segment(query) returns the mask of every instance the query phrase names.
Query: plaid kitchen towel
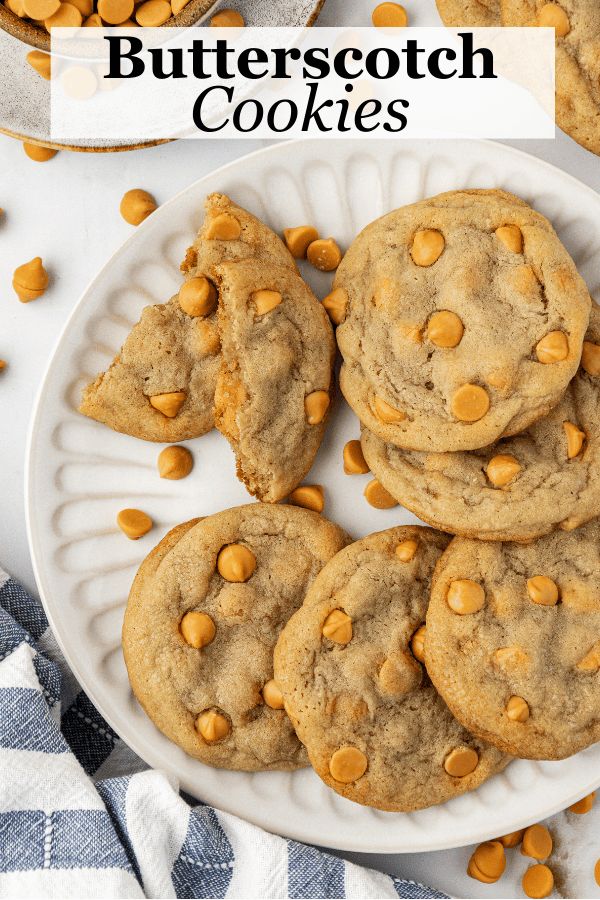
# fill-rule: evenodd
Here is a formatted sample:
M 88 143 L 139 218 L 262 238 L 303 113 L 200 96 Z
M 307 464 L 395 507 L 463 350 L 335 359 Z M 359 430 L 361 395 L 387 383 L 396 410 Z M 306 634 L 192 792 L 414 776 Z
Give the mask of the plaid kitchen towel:
M 269 834 L 254 826 L 180 795 L 177 784 L 161 772 L 148 769 L 100 716 L 66 667 L 41 606 L 0 569 L 0 897 L 121 898 L 153 897 L 212 898 L 435 898 L 445 896 L 421 885 L 365 869 L 305 845 Z

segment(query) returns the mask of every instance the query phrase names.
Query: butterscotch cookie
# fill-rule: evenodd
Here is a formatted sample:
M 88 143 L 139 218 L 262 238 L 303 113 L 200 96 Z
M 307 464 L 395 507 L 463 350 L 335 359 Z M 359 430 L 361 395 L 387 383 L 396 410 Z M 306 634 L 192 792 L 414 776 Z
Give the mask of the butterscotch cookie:
M 346 315 L 336 334 L 344 362 L 339 379 L 345 398 L 368 429 L 390 443 L 415 450 L 438 452 L 474 449 L 489 445 L 500 437 L 518 433 L 555 407 L 577 369 L 590 308 L 590 296 L 572 261 L 549 222 L 518 198 L 497 189 L 449 192 L 391 212 L 365 228 L 354 241 L 337 271 L 334 287 L 346 296 Z
M 187 277 L 178 294 L 167 303 L 146 307 L 111 366 L 84 389 L 80 412 L 121 432 L 150 441 L 174 442 L 196 437 L 209 431 L 214 426 L 214 395 L 219 364 L 220 345 L 217 326 L 218 295 L 215 285 L 215 267 L 225 260 L 255 258 L 267 267 L 272 264 L 297 269 L 294 260 L 279 237 L 261 222 L 224 195 L 212 194 L 206 200 L 206 216 L 194 244 L 188 249 L 182 268 Z
M 222 355 L 215 397 L 215 424 L 229 440 L 235 452 L 238 474 L 250 492 L 262 500 L 274 502 L 290 493 L 310 469 L 324 433 L 330 402 L 335 344 L 328 315 L 301 277 L 289 267 L 271 265 L 253 259 L 226 263 L 215 269 L 220 296 L 219 321 Z
M 500 26 L 500 0 L 436 0 L 438 11 L 445 25 L 449 27 L 495 27 Z
M 131 589 L 123 626 L 123 648 L 130 681 L 137 698 L 157 727 L 190 755 L 214 766 L 239 770 L 294 769 L 306 764 L 305 753 L 285 712 L 273 675 L 273 649 L 282 626 L 302 602 L 307 589 L 321 568 L 349 540 L 342 530 L 317 514 L 295 507 L 252 504 L 188 522 L 171 531 L 142 563 Z
M 403 505 L 429 524 L 448 532 L 488 540 L 530 540 L 559 528 L 569 531 L 600 514 L 600 309 L 594 305 L 583 348 L 582 365 L 560 402 L 548 416 L 539 420 L 522 433 L 478 451 L 439 454 L 403 450 L 383 441 L 365 429 L 361 441 L 364 455 L 370 469 L 387 491 Z
M 427 620 L 426 663 L 430 676 L 455 716 L 473 733 L 508 753 L 530 759 L 562 759 L 600 740 L 600 689 L 597 682 L 600 665 L 600 525 L 597 519 L 574 532 L 550 534 L 530 544 L 480 542 L 456 537 L 439 561 L 435 571 Z
M 556 120 L 559 126 L 581 145 L 596 154 L 600 154 L 600 6 L 596 0 L 563 0 L 559 3 L 549 3 L 544 0 L 500 0 L 502 24 L 509 26 L 542 26 L 555 28 L 556 42 Z
M 506 757 L 472 736 L 456 722 L 433 687 L 423 666 L 424 623 L 433 568 L 449 538 L 431 529 L 405 526 L 370 535 L 339 552 L 315 579 L 301 608 L 294 614 L 282 632 L 275 650 L 275 678 L 283 693 L 285 705 L 318 775 L 339 794 L 362 804 L 393 811 L 409 811 L 436 804 L 474 788 L 506 764 Z

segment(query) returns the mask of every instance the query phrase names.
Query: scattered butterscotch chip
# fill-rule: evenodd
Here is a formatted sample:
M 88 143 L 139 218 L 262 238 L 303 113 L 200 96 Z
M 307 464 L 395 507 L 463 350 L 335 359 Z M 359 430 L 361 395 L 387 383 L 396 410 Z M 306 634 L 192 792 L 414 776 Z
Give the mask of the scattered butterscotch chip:
M 589 673 L 596 673 L 600 668 L 600 641 L 580 660 L 576 667 L 579 671 Z
M 360 474 L 365 474 L 369 472 L 369 468 L 364 457 L 360 440 L 350 440 L 345 445 L 343 451 L 343 465 L 345 474 L 349 475 Z
M 473 614 L 481 610 L 485 604 L 485 592 L 483 587 L 478 583 L 469 579 L 459 579 L 451 582 L 447 595 L 447 604 L 453 611 L 459 615 L 468 615 Z
M 527 828 L 524 833 L 521 848 L 521 854 L 539 860 L 547 859 L 552 854 L 553 844 L 551 834 L 545 826 L 540 824 L 536 824 Z
M 321 513 L 324 508 L 324 493 L 321 485 L 302 485 L 292 491 L 287 500 L 293 505 Z
M 566 421 L 563 425 L 567 441 L 567 456 L 570 460 L 576 458 L 580 453 L 583 447 L 587 435 L 575 425 L 573 423 Z
M 252 293 L 250 299 L 254 306 L 257 316 L 262 316 L 271 311 L 281 304 L 283 299 L 282 295 L 279 291 L 267 289 L 262 289 Z
M 322 632 L 323 636 L 339 644 L 348 644 L 352 638 L 353 633 L 352 620 L 342 609 L 336 609 L 329 613 L 324 622 L 322 628 Z
M 49 54 L 37 50 L 33 50 L 28 53 L 26 57 L 27 61 L 40 76 L 46 80 L 51 80 L 51 58 Z
M 44 21 L 56 13 L 60 6 L 60 0 L 23 0 L 23 8 L 26 16 L 35 21 Z
M 570 30 L 570 24 L 568 16 L 564 9 L 558 3 L 547 3 L 539 10 L 537 18 L 537 23 L 539 27 L 550 27 L 555 29 L 556 36 L 563 37 L 567 35 Z
M 527 580 L 527 591 L 530 598 L 533 602 L 540 605 L 549 606 L 556 605 L 559 599 L 559 591 L 558 587 L 554 581 L 546 576 L 539 575 L 532 577 Z
M 514 695 L 510 697 L 506 707 L 506 714 L 509 720 L 520 723 L 522 723 L 528 720 L 530 714 L 528 704 L 522 697 Z
M 188 476 L 193 468 L 193 458 L 191 453 L 186 447 L 180 446 L 170 446 L 163 449 L 159 454 L 157 464 L 160 477 L 169 480 L 179 480 Z
M 589 375 L 594 376 L 600 375 L 600 345 L 589 341 L 583 341 L 581 364 L 583 368 Z
M 569 348 L 567 336 L 562 331 L 552 331 L 545 335 L 536 345 L 536 355 L 539 362 L 543 364 L 551 364 L 565 360 L 568 356 Z
M 426 633 L 426 625 L 421 625 L 415 632 L 412 637 L 410 643 L 412 653 L 419 662 L 424 663 L 424 648 Z
M 336 326 L 341 324 L 344 320 L 346 315 L 348 298 L 347 292 L 342 288 L 336 288 L 323 298 L 322 304 L 328 314 L 331 321 Z
M 25 303 L 37 299 L 43 295 L 49 283 L 49 277 L 43 265 L 42 259 L 38 256 L 20 266 L 14 271 L 12 285 L 20 301 Z
M 478 753 L 474 749 L 466 747 L 454 749 L 449 753 L 444 762 L 444 768 L 447 773 L 453 777 L 465 777 L 473 772 L 477 766 L 479 761 Z
M 375 6 L 371 16 L 372 24 L 376 27 L 406 27 L 408 23 L 408 17 L 405 8 L 400 4 L 387 0 Z
M 390 509 L 398 505 L 398 501 L 383 487 L 377 479 L 372 479 L 365 487 L 363 494 L 368 503 L 375 508 L 380 509 Z
M 515 225 L 505 225 L 496 229 L 495 234 L 505 247 L 510 251 L 518 254 L 522 253 L 523 247 L 523 236 L 519 227 Z
M 103 27 L 103 23 L 101 18 L 96 12 L 91 15 L 83 21 L 83 27 Z M 128 21 L 129 22 L 123 23 L 123 27 L 130 27 L 132 23 Z
M 580 815 L 587 814 L 593 807 L 596 794 L 595 791 L 590 794 L 582 798 L 568 808 L 568 811 Z
M 245 21 L 242 15 L 237 11 L 230 9 L 224 9 L 212 16 L 210 22 L 210 26 L 215 27 L 245 27 Z
M 188 4 L 191 0 L 171 0 L 171 8 L 174 16 L 177 16 Z
M 524 833 L 524 829 L 522 829 L 517 831 L 509 833 L 498 838 L 498 839 L 502 844 L 505 848 L 514 848 L 520 844 Z
M 385 424 L 396 424 L 407 419 L 406 413 L 396 408 L 377 395 L 374 395 L 372 402 L 373 410 L 378 419 Z
M 522 880 L 522 886 L 527 897 L 537 900 L 548 897 L 552 891 L 554 886 L 554 879 L 553 874 L 549 867 L 542 864 L 531 866 L 524 874 Z
M 237 240 L 241 234 L 241 226 L 238 220 L 232 215 L 228 213 L 220 213 L 210 217 L 204 229 L 204 237 L 207 239 L 222 240 L 226 241 L 233 240 Z
M 310 425 L 316 425 L 321 423 L 325 417 L 330 404 L 330 398 L 328 392 L 323 390 L 318 390 L 306 395 L 304 403 L 307 423 Z
M 451 311 L 447 310 L 442 310 L 435 313 L 430 317 L 427 328 L 427 336 L 430 341 L 437 346 L 443 348 L 455 348 L 460 342 L 464 332 L 464 327 L 462 322 L 458 315 Z
M 395 554 L 398 559 L 403 562 L 410 562 L 414 557 L 418 547 L 418 545 L 416 541 L 412 539 L 407 539 L 398 544 L 395 549 Z
M 307 259 L 314 267 L 321 271 L 327 272 L 336 269 L 341 261 L 342 255 L 341 250 L 332 237 L 325 239 L 318 239 L 311 242 L 307 249 Z
M 467 869 L 467 874 L 471 877 L 483 883 L 491 884 L 497 882 L 504 872 L 506 865 L 506 858 L 503 844 L 499 841 L 489 841 L 479 845 L 472 854 Z
M 489 396 L 483 387 L 472 384 L 465 384 L 456 390 L 452 398 L 451 405 L 452 413 L 459 421 L 470 422 L 474 422 L 479 420 L 485 416 L 489 409 L 490 403 Z
M 152 406 L 168 418 L 173 418 L 177 415 L 183 404 L 186 398 L 186 393 L 181 391 L 176 392 L 169 392 L 149 397 L 149 401 Z
M 284 229 L 283 233 L 285 243 L 292 256 L 296 259 L 305 259 L 308 246 L 313 242 L 319 238 L 317 229 L 312 226 L 306 225 Z
M 513 456 L 508 454 L 499 454 L 491 458 L 485 469 L 489 481 L 496 487 L 503 487 L 509 484 L 518 474 L 521 470 L 521 466 L 517 459 Z
M 153 212 L 157 209 L 157 204 L 153 196 L 145 190 L 139 189 L 131 189 L 124 194 L 120 203 L 120 213 L 124 220 L 132 225 L 137 226 L 142 222 Z
M 231 544 L 222 548 L 217 557 L 217 567 L 220 574 L 225 580 L 229 582 L 240 583 L 248 581 L 256 569 L 256 558 L 249 548 L 241 544 Z
M 178 296 L 179 304 L 184 312 L 191 317 L 197 317 L 206 316 L 213 312 L 217 304 L 217 292 L 214 285 L 204 276 L 196 276 L 186 281 L 180 288 Z
M 52 148 L 34 144 L 23 142 L 23 148 L 27 156 L 32 160 L 38 162 L 43 162 L 48 161 L 56 155 L 58 151 Z
M 160 27 L 172 16 L 171 4 L 165 0 L 148 0 L 135 8 L 135 18 L 138 24 L 143 27 Z
M 196 611 L 190 611 L 183 616 L 180 623 L 180 630 L 183 637 L 187 644 L 196 649 L 200 649 L 210 644 L 214 639 L 216 632 L 216 628 L 213 620 L 208 614 Z
M 147 514 L 140 510 L 132 508 L 127 508 L 119 512 L 117 516 L 117 524 L 126 536 L 132 540 L 137 540 L 151 530 L 153 524 L 152 520 Z
M 70 3 L 66 2 L 61 2 L 57 11 L 50 17 L 44 20 L 44 25 L 49 32 L 54 28 L 77 28 L 81 26 L 83 19 L 81 14 L 77 7 Z
M 413 261 L 416 265 L 423 267 L 428 267 L 434 264 L 442 254 L 445 246 L 445 240 L 441 232 L 431 229 L 416 231 L 410 253 Z
M 329 769 L 331 776 L 337 781 L 341 783 L 351 783 L 359 779 L 365 772 L 368 765 L 368 761 L 366 755 L 356 747 L 346 746 L 335 751 L 330 760 Z
M 594 875 L 596 883 L 600 886 L 600 858 L 598 861 L 597 859 L 594 869 Z
M 273 709 L 284 709 L 284 699 L 280 688 L 275 679 L 271 679 L 263 685 L 262 694 L 265 704 Z
M 201 713 L 196 720 L 196 729 L 207 743 L 215 743 L 227 737 L 231 730 L 229 722 L 225 716 L 213 709 L 209 709 Z
M 527 665 L 529 658 L 527 654 L 518 646 L 510 646 L 497 649 L 493 655 L 493 662 L 506 672 L 511 672 L 517 669 L 522 669 Z

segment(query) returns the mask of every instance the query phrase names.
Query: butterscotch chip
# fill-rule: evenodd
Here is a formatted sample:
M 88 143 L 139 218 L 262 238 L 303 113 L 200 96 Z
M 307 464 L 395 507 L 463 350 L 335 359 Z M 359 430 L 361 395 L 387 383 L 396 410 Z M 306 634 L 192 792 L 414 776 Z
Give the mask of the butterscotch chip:
M 241 225 L 237 218 L 230 214 L 224 212 L 211 216 L 205 224 L 204 231 L 204 237 L 208 240 L 219 240 L 226 241 L 237 240 L 241 235 Z
M 217 558 L 217 567 L 220 574 L 226 581 L 239 583 L 247 581 L 254 573 L 256 569 L 256 557 L 249 548 L 241 544 L 229 544 L 220 551 Z
M 524 874 L 522 880 L 522 886 L 527 897 L 534 898 L 545 898 L 552 892 L 554 885 L 554 879 L 553 874 L 549 867 L 542 864 L 531 866 Z
M 284 240 L 287 247 L 290 252 L 295 259 L 302 259 L 306 257 L 306 252 L 309 244 L 318 239 L 318 234 L 317 229 L 312 226 L 306 225 L 284 229 Z
M 600 345 L 589 341 L 584 341 L 583 346 L 581 362 L 582 367 L 589 375 L 594 376 L 600 375 Z
M 134 4 L 133 0 L 98 0 L 97 5 L 97 11 L 103 21 L 111 25 L 118 25 L 130 18 L 134 10 Z M 140 224 L 138 223 L 130 222 L 130 224 Z
M 137 540 L 151 530 L 153 524 L 152 520 L 147 514 L 140 510 L 131 508 L 127 508 L 120 511 L 117 516 L 117 524 L 126 536 L 132 540 Z
M 311 242 L 308 246 L 306 254 L 308 260 L 313 266 L 321 271 L 327 272 L 336 269 L 340 264 L 342 257 L 341 250 L 332 237 L 327 239 L 318 239 Z
M 328 314 L 331 321 L 335 326 L 339 325 L 344 321 L 346 314 L 348 299 L 347 292 L 342 288 L 336 288 L 322 299 L 322 304 Z
M 188 476 L 193 468 L 193 458 L 191 453 L 187 448 L 179 446 L 170 446 L 162 450 L 158 457 L 157 465 L 160 477 L 169 480 L 179 480 Z
M 525 669 L 530 659 L 523 649 L 517 646 L 500 647 L 494 651 L 493 656 L 494 663 L 506 672 L 510 672 L 520 669 Z
M 398 559 L 399 559 L 403 562 L 410 562 L 414 557 L 418 547 L 417 542 L 413 539 L 407 539 L 407 540 L 400 542 L 395 549 L 395 553 Z
M 537 24 L 541 27 L 554 27 L 557 37 L 563 37 L 570 32 L 570 23 L 566 12 L 558 3 L 547 3 L 539 10 Z
M 230 9 L 224 9 L 212 16 L 210 20 L 210 26 L 215 27 L 245 27 L 245 21 L 242 15 L 237 11 Z
M 83 27 L 103 27 L 103 23 L 101 18 L 96 12 L 91 15 L 83 21 Z M 126 25 L 130 28 L 132 23 L 128 22 L 122 24 Z
M 204 316 L 210 315 L 215 309 L 217 304 L 217 293 L 213 284 L 204 276 L 196 276 L 185 282 L 180 288 L 178 296 L 180 306 L 185 313 L 193 317 Z
M 600 886 L 600 858 L 598 861 L 597 859 L 594 869 L 594 875 L 596 883 Z
M 160 27 L 172 16 L 171 4 L 165 0 L 148 0 L 138 6 L 135 12 L 135 17 L 138 24 L 143 27 Z
M 529 718 L 529 707 L 526 701 L 522 697 L 516 696 L 511 696 L 506 707 L 506 715 L 511 721 L 523 723 Z
M 350 642 L 353 634 L 352 623 L 352 619 L 342 609 L 334 609 L 326 618 L 323 624 L 322 631 L 323 636 L 339 644 L 346 644 Z
M 172 11 L 174 16 L 177 16 L 188 4 L 191 0 L 171 0 L 171 5 Z
M 551 606 L 555 605 L 559 599 L 559 590 L 557 584 L 551 579 L 546 576 L 539 575 L 532 577 L 527 580 L 527 591 L 531 600 L 538 605 Z
M 351 440 L 346 443 L 343 450 L 343 461 L 344 471 L 346 475 L 365 474 L 369 472 L 369 468 L 364 458 L 360 440 Z
M 377 479 L 373 479 L 365 487 L 363 494 L 368 503 L 375 508 L 380 509 L 389 509 L 398 505 L 398 501 L 381 485 Z
M 483 588 L 480 584 L 469 579 L 458 579 L 451 582 L 449 586 L 446 599 L 448 605 L 453 612 L 459 615 L 470 615 L 480 611 L 485 606 L 485 592 Z
M 185 614 L 181 620 L 179 627 L 182 635 L 187 644 L 196 649 L 200 649 L 213 641 L 216 633 L 216 628 L 214 622 L 208 614 L 202 612 L 192 611 Z
M 489 461 L 486 467 L 486 474 L 490 482 L 496 487 L 504 487 L 514 480 L 521 470 L 521 465 L 515 457 L 509 454 L 498 454 Z
M 23 142 L 23 148 L 27 156 L 34 161 L 39 162 L 44 162 L 50 160 L 56 155 L 58 151 L 52 148 L 28 143 L 29 142 Z
M 37 21 L 43 21 L 49 18 L 57 12 L 60 6 L 60 0 L 23 0 L 23 8 L 26 16 Z
M 181 391 L 169 392 L 149 397 L 150 404 L 165 416 L 169 418 L 173 418 L 177 415 L 186 399 L 186 393 Z
M 452 398 L 451 405 L 452 413 L 459 421 L 468 422 L 476 422 L 485 416 L 489 409 L 490 405 L 490 399 L 485 389 L 477 385 L 469 384 L 465 384 L 458 389 L 454 394 Z
M 213 709 L 209 709 L 201 713 L 196 720 L 196 729 L 202 737 L 207 743 L 215 743 L 222 740 L 228 736 L 231 730 L 230 724 L 227 718 L 221 713 Z
M 120 203 L 120 215 L 130 224 L 136 226 L 140 224 L 153 212 L 157 209 L 157 203 L 153 196 L 146 191 L 141 189 L 131 189 L 124 194 Z
M 600 669 L 600 641 L 592 647 L 592 648 L 576 665 L 577 670 L 581 672 L 594 673 Z
M 417 266 L 428 267 L 434 264 L 439 258 L 444 250 L 445 244 L 444 237 L 441 232 L 431 229 L 424 229 L 426 230 L 417 231 L 414 236 L 410 253 L 413 261 Z
M 553 847 L 553 843 L 551 835 L 549 831 L 544 825 L 536 824 L 525 829 L 521 846 L 521 854 L 539 860 L 547 859 L 551 855 Z
M 306 420 L 309 425 L 317 425 L 321 423 L 325 417 L 330 404 L 330 398 L 328 392 L 323 390 L 319 390 L 313 392 L 305 397 L 304 405 L 305 407 Z
M 464 327 L 462 322 L 456 314 L 447 310 L 443 310 L 433 314 L 429 320 L 427 328 L 427 336 L 431 342 L 440 347 L 449 348 L 455 348 L 460 342 L 464 332 Z
M 389 424 L 396 424 L 403 421 L 407 418 L 406 413 L 396 408 L 379 396 L 375 395 L 372 402 L 373 410 L 380 421 Z
M 596 792 L 592 792 L 592 793 L 582 798 L 568 808 L 569 812 L 580 815 L 587 814 L 592 809 L 595 800 Z
M 469 876 L 484 883 L 494 883 L 499 880 L 505 869 L 506 865 L 504 846 L 500 841 L 488 841 L 478 846 L 473 853 L 470 859 L 467 870 Z
M 511 252 L 519 254 L 523 252 L 523 236 L 520 228 L 515 225 L 505 225 L 496 229 L 495 234 L 504 246 Z
M 32 260 L 20 266 L 14 271 L 12 285 L 20 301 L 25 303 L 37 299 L 43 295 L 49 283 L 49 276 L 43 265 L 41 257 L 34 257 Z
M 4 370 L 7 366 L 7 362 L 5 360 L 1 359 L 0 360 L 0 371 Z
M 573 423 L 566 421 L 563 426 L 567 441 L 567 453 L 568 459 L 573 459 L 579 455 L 583 447 L 587 435 Z
M 422 670 L 411 654 L 394 652 L 383 662 L 378 674 L 378 682 L 381 693 L 387 696 L 399 696 L 411 693 L 417 689 L 421 683 L 423 675 Z
M 291 504 L 312 510 L 318 513 L 322 512 L 324 508 L 324 493 L 321 485 L 302 485 L 291 492 L 288 499 Z
M 274 679 L 270 679 L 263 687 L 262 692 L 263 699 L 267 706 L 273 709 L 284 709 L 284 701 L 282 693 L 277 683 Z
M 363 776 L 368 767 L 368 760 L 364 753 L 355 747 L 349 746 L 345 746 L 335 751 L 330 760 L 329 767 L 331 775 L 336 781 L 344 784 L 353 783 Z
M 373 9 L 371 17 L 372 23 L 375 27 L 405 27 L 408 23 L 408 17 L 405 8 L 400 4 L 388 0 L 379 4 Z
M 513 848 L 517 846 L 521 843 L 524 832 L 524 829 L 522 829 L 517 831 L 509 833 L 498 838 L 504 847 L 509 848 Z
M 569 352 L 568 340 L 564 332 L 558 331 L 553 331 L 544 336 L 536 345 L 536 354 L 538 361 L 544 364 L 551 364 L 565 360 Z
M 425 659 L 424 654 L 424 650 L 426 631 L 426 625 L 421 625 L 414 633 L 411 639 L 410 646 L 413 654 L 419 662 L 424 663 Z
M 281 304 L 282 300 L 282 294 L 278 291 L 266 289 L 262 289 L 252 293 L 250 298 L 255 308 L 257 316 L 261 316 L 271 311 Z
M 83 20 L 80 12 L 77 7 L 67 2 L 61 2 L 58 10 L 50 17 L 44 20 L 44 25 L 48 31 L 55 27 L 80 27 Z
M 469 747 L 463 747 L 452 750 L 444 761 L 444 768 L 447 773 L 453 777 L 457 777 L 462 778 L 472 773 L 477 767 L 479 760 L 479 756 L 476 750 Z
M 51 58 L 49 54 L 37 50 L 33 50 L 28 53 L 26 58 L 28 63 L 32 66 L 38 74 L 46 80 L 51 80 Z M 51 6 L 58 8 L 57 3 L 61 1 L 54 2 L 53 0 Z

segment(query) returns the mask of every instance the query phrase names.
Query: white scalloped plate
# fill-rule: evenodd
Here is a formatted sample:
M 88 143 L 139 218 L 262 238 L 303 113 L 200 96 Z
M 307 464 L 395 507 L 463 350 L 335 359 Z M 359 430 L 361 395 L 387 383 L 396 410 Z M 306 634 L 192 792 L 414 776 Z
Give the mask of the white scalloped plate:
M 311 221 L 324 234 L 333 234 L 345 248 L 360 228 L 387 210 L 443 190 L 466 187 L 503 187 L 524 197 L 551 218 L 596 297 L 600 296 L 600 197 L 571 177 L 538 160 L 502 145 L 480 142 L 309 141 L 276 145 L 233 163 L 205 177 L 158 209 L 127 241 L 88 288 L 71 315 L 46 373 L 31 426 L 26 500 L 30 543 L 38 584 L 52 627 L 71 667 L 96 706 L 125 741 L 150 764 L 174 774 L 189 793 L 274 832 L 315 844 L 366 852 L 411 852 L 463 845 L 511 831 L 554 813 L 600 785 L 600 745 L 563 762 L 518 761 L 474 792 L 437 807 L 407 815 L 380 812 L 355 805 L 327 789 L 310 769 L 295 773 L 244 774 L 212 769 L 190 758 L 158 732 L 136 702 L 130 690 L 120 648 L 120 628 L 128 590 L 139 563 L 169 528 L 179 522 L 251 500 L 235 477 L 232 455 L 224 439 L 215 432 L 189 443 L 196 459 L 192 476 L 180 482 L 160 481 L 154 468 L 160 447 L 115 433 L 75 412 L 81 386 L 107 365 L 145 305 L 166 300 L 178 288 L 178 264 L 201 220 L 204 195 L 223 190 L 279 231 L 285 226 Z M 308 480 L 326 485 L 326 514 L 356 536 L 415 519 L 400 507 L 384 512 L 369 508 L 361 494 L 368 476 L 347 477 L 342 474 L 341 453 L 345 441 L 358 435 L 358 421 L 339 397 L 328 433 Z M 129 506 L 143 507 L 157 523 L 151 533 L 136 543 L 127 541 L 114 524 L 117 510 Z M 324 296 L 330 278 L 313 270 L 305 273 L 319 296 Z

